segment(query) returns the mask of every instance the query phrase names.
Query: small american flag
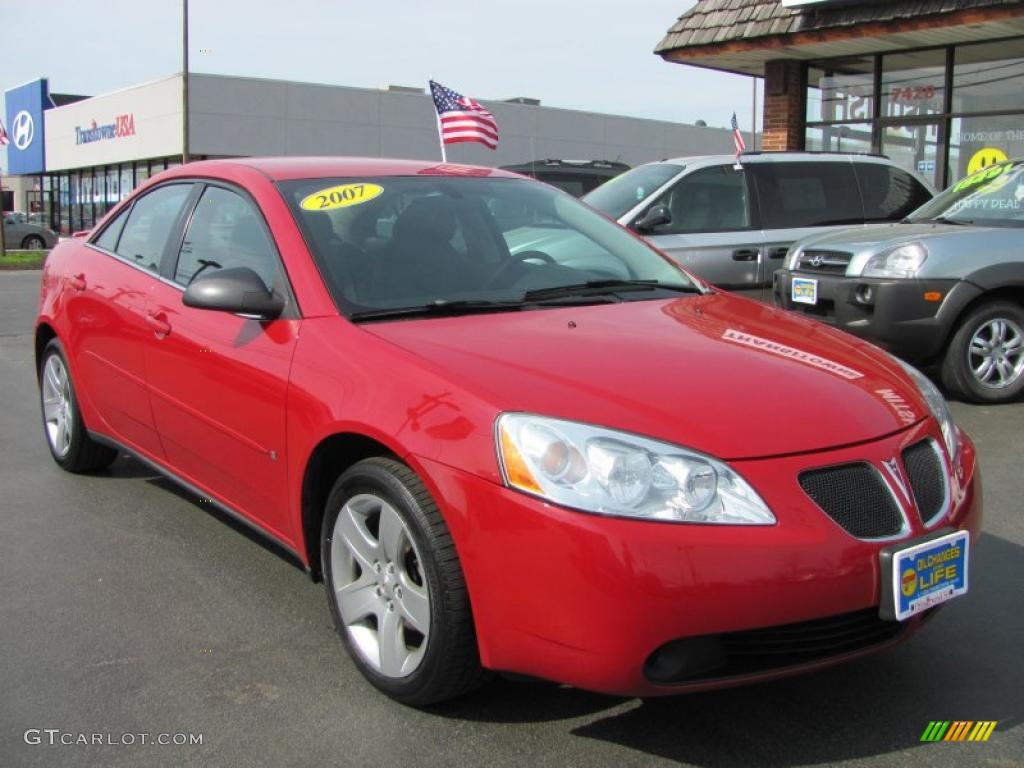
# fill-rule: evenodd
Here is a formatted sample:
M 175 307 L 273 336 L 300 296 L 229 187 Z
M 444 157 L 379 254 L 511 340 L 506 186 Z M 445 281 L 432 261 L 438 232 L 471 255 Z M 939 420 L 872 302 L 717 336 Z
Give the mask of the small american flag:
M 9 138 L 7 133 L 3 125 L 2 121 L 0 121 L 0 146 L 4 146 L 9 144 Z
M 746 148 L 745 142 L 741 133 L 735 112 L 733 112 L 731 120 L 731 125 L 733 132 L 733 136 L 737 159 Z
M 442 144 L 451 144 L 463 142 L 478 142 L 496 150 L 498 143 L 498 126 L 492 114 L 477 102 L 431 80 L 430 85 L 431 92 L 439 118 Z

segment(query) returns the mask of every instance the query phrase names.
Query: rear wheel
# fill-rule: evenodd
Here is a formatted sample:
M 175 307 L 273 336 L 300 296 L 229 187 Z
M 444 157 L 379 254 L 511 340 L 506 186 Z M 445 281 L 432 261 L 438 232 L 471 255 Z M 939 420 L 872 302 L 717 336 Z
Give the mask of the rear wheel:
M 67 471 L 81 473 L 106 467 L 117 458 L 117 451 L 90 439 L 82 420 L 74 388 L 60 342 L 53 338 L 45 348 L 41 360 L 39 375 L 40 398 L 43 423 L 48 445 L 55 462 Z
M 471 611 L 461 567 L 448 529 L 437 507 L 419 478 L 405 465 L 392 459 L 370 458 L 353 465 L 336 482 L 328 498 L 323 522 L 321 551 L 328 602 L 345 647 L 362 674 L 381 691 L 406 704 L 424 706 L 457 696 L 482 684 L 488 675 L 480 666 Z
M 1006 301 L 991 301 L 977 307 L 968 314 L 952 337 L 942 364 L 942 381 L 947 388 L 974 402 L 995 404 L 1014 400 L 1024 389 L 1024 310 L 1020 305 Z

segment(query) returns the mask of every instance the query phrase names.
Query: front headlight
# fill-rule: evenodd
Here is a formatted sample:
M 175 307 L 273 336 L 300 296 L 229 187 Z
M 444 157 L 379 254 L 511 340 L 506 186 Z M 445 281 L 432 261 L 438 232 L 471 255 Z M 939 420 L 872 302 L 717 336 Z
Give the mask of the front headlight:
M 899 278 L 911 278 L 915 276 L 927 258 L 927 251 L 924 245 L 917 243 L 909 243 L 875 255 L 869 259 L 862 271 L 862 277 Z
M 497 450 L 506 485 L 561 505 L 593 513 L 672 522 L 767 525 L 775 523 L 775 517 L 751 486 L 727 465 L 708 456 L 681 447 L 633 435 L 584 424 L 521 413 L 501 414 L 496 425 Z
M 894 358 L 914 380 L 932 415 L 939 424 L 948 455 L 951 461 L 955 461 L 958 450 L 957 430 L 946 400 L 936 386 L 923 374 L 914 367 L 897 358 Z

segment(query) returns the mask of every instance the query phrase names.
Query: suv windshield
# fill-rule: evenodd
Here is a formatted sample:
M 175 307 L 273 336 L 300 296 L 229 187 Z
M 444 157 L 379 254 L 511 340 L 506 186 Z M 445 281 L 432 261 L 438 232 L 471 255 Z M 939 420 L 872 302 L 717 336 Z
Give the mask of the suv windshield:
M 667 297 L 675 293 L 700 291 L 692 280 L 660 253 L 566 194 L 537 182 L 504 178 L 401 177 L 313 179 L 283 182 L 279 185 L 302 230 L 322 274 L 341 311 L 355 320 L 405 315 L 510 310 L 545 303 L 589 303 Z
M 582 198 L 585 202 L 614 219 L 618 219 L 683 170 L 684 166 L 668 163 L 654 163 L 634 168 L 606 182 Z
M 915 223 L 934 221 L 967 225 L 1024 227 L 1024 162 L 1009 162 L 992 166 L 965 178 L 955 184 L 911 214 L 906 220 Z

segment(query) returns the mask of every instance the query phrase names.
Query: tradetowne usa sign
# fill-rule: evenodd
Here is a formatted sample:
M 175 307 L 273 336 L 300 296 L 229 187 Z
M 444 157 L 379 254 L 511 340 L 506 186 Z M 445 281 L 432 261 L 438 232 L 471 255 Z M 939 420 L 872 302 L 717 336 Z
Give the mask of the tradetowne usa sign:
M 95 119 L 91 122 L 91 127 L 83 128 L 76 125 L 75 129 L 76 145 L 136 135 L 134 119 L 134 112 L 115 116 L 113 123 L 98 125 Z

